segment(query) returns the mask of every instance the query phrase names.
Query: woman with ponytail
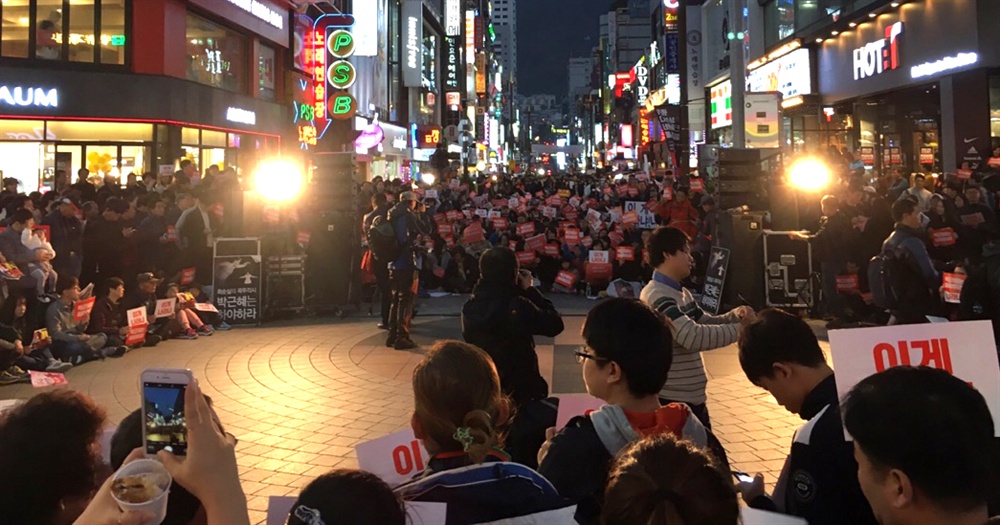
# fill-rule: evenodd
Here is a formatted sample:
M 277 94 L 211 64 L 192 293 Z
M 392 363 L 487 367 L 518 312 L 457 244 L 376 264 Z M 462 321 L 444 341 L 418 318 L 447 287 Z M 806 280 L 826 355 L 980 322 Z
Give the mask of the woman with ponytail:
M 503 435 L 498 431 L 511 417 L 510 401 L 502 395 L 497 371 L 488 355 L 477 347 L 458 341 L 439 341 L 413 372 L 415 407 L 411 422 L 416 437 L 421 440 L 430 457 L 426 470 L 409 482 L 397 487 L 396 492 L 405 500 L 447 503 L 447 525 L 458 525 L 505 520 L 504 524 L 559 523 L 574 523 L 575 506 L 560 496 L 548 481 L 532 469 L 512 462 L 503 449 Z

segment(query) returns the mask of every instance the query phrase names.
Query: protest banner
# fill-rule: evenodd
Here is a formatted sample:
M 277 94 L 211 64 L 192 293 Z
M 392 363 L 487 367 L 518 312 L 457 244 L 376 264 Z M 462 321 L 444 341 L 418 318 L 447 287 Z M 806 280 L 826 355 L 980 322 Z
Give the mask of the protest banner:
M 534 222 L 531 221 L 523 223 L 517 225 L 516 230 L 517 234 L 523 237 L 527 237 L 535 234 L 535 226 Z
M 157 300 L 156 305 L 154 318 L 158 319 L 171 316 L 174 314 L 177 300 L 177 297 L 172 298 Z
M 634 261 L 635 257 L 634 248 L 630 246 L 618 246 L 616 249 L 616 258 L 619 262 L 628 261 Z
M 559 257 L 559 246 L 553 243 L 549 243 L 544 245 L 544 252 L 546 256 L 553 257 Z
M 437 231 L 439 235 L 444 235 L 452 233 L 452 225 L 445 223 L 437 223 Z
M 542 249 L 545 244 L 546 240 L 544 234 L 539 234 L 525 239 L 525 245 L 527 249 L 532 250 L 537 250 Z
M 634 211 L 637 216 L 637 224 L 639 229 L 654 229 L 656 226 L 656 218 L 653 212 L 652 212 L 647 208 L 646 203 L 639 201 L 626 201 L 624 204 L 624 211 L 626 212 Z
M 574 287 L 577 281 L 577 276 L 571 272 L 564 270 L 560 270 L 558 273 L 554 282 L 566 288 L 571 289 Z
M 560 394 L 555 428 L 559 430 L 565 427 L 568 422 L 574 417 L 587 415 L 605 405 L 606 403 L 602 400 L 587 394 Z
M 581 234 L 580 230 L 573 228 L 567 228 L 564 233 L 564 238 L 566 243 L 572 245 L 578 244 L 581 238 Z
M 990 321 L 968 321 L 964 322 L 890 326 L 870 328 L 857 328 L 829 331 L 829 337 L 833 364 L 836 371 L 837 397 L 841 399 L 862 379 L 896 366 L 928 366 L 946 371 L 968 383 L 983 395 L 994 419 L 995 436 L 1000 437 L 1000 389 L 1000 369 Z
M 96 301 L 96 297 L 92 297 L 74 302 L 73 317 L 74 321 L 81 321 L 89 316 L 93 308 Z
M 193 283 L 196 276 L 196 267 L 189 267 L 181 270 L 180 283 L 182 285 L 188 285 Z M 297 240 L 298 244 L 309 244 L 308 233 L 305 241 Z
M 133 326 L 129 326 L 124 343 L 127 346 L 132 346 L 140 344 L 144 342 L 146 337 L 148 325 L 146 323 Z
M 622 215 L 622 219 L 621 222 L 624 227 L 631 227 L 637 225 L 639 221 L 638 213 L 634 211 L 628 211 Z
M 584 269 L 585 281 L 591 283 L 611 280 L 613 269 L 611 263 L 593 263 L 589 262 L 584 264 Z
M 705 188 L 703 179 L 697 178 L 691 178 L 690 181 L 690 189 L 692 193 L 705 193 Z
M 504 230 L 508 228 L 508 220 L 502 217 L 498 217 L 493 219 L 493 225 L 495 229 L 500 230 Z
M 67 385 L 68 381 L 64 374 L 60 373 L 36 371 L 29 371 L 31 383 L 33 387 L 37 388 L 62 385 Z
M 721 306 L 723 292 L 730 254 L 728 249 L 715 246 L 711 250 L 708 267 L 705 278 L 701 302 L 701 306 L 707 311 L 714 314 L 718 313 Z
M 435 189 L 428 189 L 425 194 L 425 199 L 433 199 L 437 200 L 438 198 L 438 191 Z
M 955 245 L 957 242 L 957 235 L 953 228 L 942 228 L 940 229 L 929 229 L 928 232 L 930 235 L 931 240 L 934 247 L 946 247 Z
M 425 469 L 429 456 L 420 441 L 415 438 L 412 429 L 408 429 L 356 445 L 355 447 L 359 468 L 375 475 L 393 487 L 398 485 Z
M 481 224 L 476 221 L 465 228 L 463 232 L 463 241 L 467 244 L 473 244 L 480 243 L 485 241 L 485 234 Z
M 601 250 L 593 250 L 589 252 L 589 263 L 609 263 L 609 252 Z
M 522 266 L 530 266 L 535 264 L 535 251 L 527 250 L 529 251 L 522 251 L 516 252 L 517 259 Z
M 942 279 L 943 283 L 943 295 L 946 303 L 960 304 L 960 295 L 966 278 L 966 274 L 947 273 L 943 273 Z
M 836 275 L 836 291 L 839 293 L 851 294 L 860 292 L 859 281 L 858 275 L 854 274 L 849 275 Z
M 194 310 L 212 313 L 219 313 L 218 309 L 211 303 L 194 303 Z
M 148 325 L 147 315 L 147 311 L 145 307 L 138 307 L 126 311 L 126 315 L 128 326 L 131 327 L 141 325 Z

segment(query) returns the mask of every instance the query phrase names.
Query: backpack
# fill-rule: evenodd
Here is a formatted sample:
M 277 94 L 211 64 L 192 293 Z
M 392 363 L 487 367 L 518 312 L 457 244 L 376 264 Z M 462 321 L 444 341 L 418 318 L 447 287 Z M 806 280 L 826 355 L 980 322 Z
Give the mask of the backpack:
M 386 262 L 394 260 L 399 257 L 401 251 L 401 247 L 396 235 L 395 229 L 391 221 L 383 217 L 376 217 L 367 233 L 367 239 L 371 252 L 377 260 Z
M 906 262 L 896 257 L 894 253 L 884 251 L 871 258 L 868 268 L 868 278 L 873 304 L 880 308 L 891 310 L 898 309 L 900 302 L 900 273 L 905 270 L 901 268 Z

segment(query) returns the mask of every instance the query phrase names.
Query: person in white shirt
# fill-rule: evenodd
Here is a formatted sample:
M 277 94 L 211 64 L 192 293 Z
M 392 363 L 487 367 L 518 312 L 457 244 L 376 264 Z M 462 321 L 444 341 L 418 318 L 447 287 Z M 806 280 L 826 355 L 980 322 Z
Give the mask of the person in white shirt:
M 923 213 L 928 213 L 930 209 L 930 201 L 933 193 L 926 189 L 925 184 L 925 175 L 918 173 L 913 176 L 912 186 L 901 194 L 900 199 L 908 197 L 914 197 L 917 201 L 919 210 Z

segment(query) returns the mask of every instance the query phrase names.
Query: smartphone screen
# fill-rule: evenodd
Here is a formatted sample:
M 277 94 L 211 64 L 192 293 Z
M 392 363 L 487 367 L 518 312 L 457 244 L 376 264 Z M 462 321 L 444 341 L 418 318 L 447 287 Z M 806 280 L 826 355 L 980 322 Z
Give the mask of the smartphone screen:
M 161 450 L 166 450 L 177 455 L 186 455 L 187 441 L 186 417 L 184 408 L 185 384 L 144 382 L 143 386 L 145 441 L 146 454 L 151 455 Z
M 740 482 L 748 483 L 752 483 L 754 481 L 754 477 L 746 473 L 738 471 L 732 471 L 733 476 Z

